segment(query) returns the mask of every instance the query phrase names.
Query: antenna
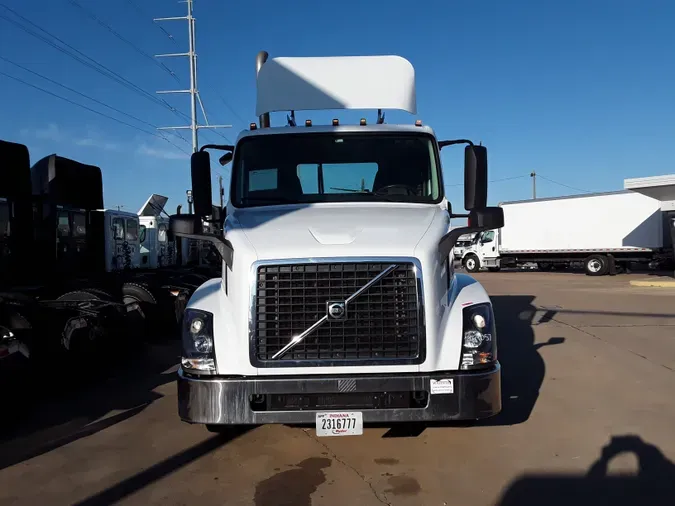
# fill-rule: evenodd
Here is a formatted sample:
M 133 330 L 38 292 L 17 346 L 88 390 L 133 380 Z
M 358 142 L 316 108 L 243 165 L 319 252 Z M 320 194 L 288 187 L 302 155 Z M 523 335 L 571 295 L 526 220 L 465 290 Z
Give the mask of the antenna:
M 188 20 L 189 51 L 186 53 L 171 53 L 154 55 L 158 58 L 169 57 L 188 57 L 190 66 L 190 89 L 178 90 L 157 91 L 158 94 L 174 94 L 179 93 L 190 94 L 191 104 L 191 124 L 188 126 L 181 126 L 159 127 L 158 130 L 191 130 L 192 134 L 192 144 L 193 152 L 198 152 L 198 130 L 204 128 L 216 129 L 217 128 L 231 128 L 233 125 L 209 125 L 197 87 L 197 56 L 195 50 L 195 19 L 193 16 L 193 0 L 186 0 L 188 12 L 187 16 L 175 17 L 156 18 L 152 21 Z M 207 125 L 199 125 L 197 115 L 197 104 L 198 100 Z

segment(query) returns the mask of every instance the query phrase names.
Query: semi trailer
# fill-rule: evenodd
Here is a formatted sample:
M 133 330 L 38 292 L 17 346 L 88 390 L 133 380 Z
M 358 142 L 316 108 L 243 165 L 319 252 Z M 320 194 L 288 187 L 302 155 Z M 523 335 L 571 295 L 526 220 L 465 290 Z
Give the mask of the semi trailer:
M 415 81 L 413 65 L 399 56 L 308 58 L 269 58 L 263 51 L 256 60 L 258 124 L 252 123 L 231 146 L 204 146 L 190 159 L 195 215 L 172 215 L 169 226 L 174 235 L 211 242 L 222 259 L 222 276 L 200 286 L 191 296 L 183 318 L 181 363 L 178 373 L 178 411 L 181 419 L 219 433 L 236 424 L 313 423 L 319 436 L 361 435 L 364 423 L 478 419 L 493 416 L 501 410 L 500 364 L 498 360 L 494 314 L 489 296 L 477 280 L 453 270 L 452 251 L 459 236 L 502 226 L 502 209 L 487 207 L 487 148 L 467 140 L 438 141 L 432 129 L 418 120 L 401 126 L 385 123 L 385 109 L 396 109 L 416 114 Z M 202 219 L 211 213 L 210 149 L 223 149 L 220 164 L 232 163 L 228 203 L 223 211 L 223 233 L 207 233 Z M 444 193 L 440 149 L 465 144 L 465 213 L 455 214 Z M 297 110 L 378 110 L 372 125 L 365 117 L 355 124 L 345 124 L 337 117 L 326 126 L 296 119 Z M 287 111 L 285 125 L 271 126 L 271 112 Z M 468 226 L 450 229 L 452 217 L 468 218 Z
M 632 191 L 610 192 L 500 203 L 506 220 L 502 229 L 484 231 L 475 237 L 470 247 L 464 250 L 462 262 L 468 272 L 478 272 L 482 267 L 494 272 L 502 267 L 514 267 L 536 262 L 541 271 L 580 265 L 588 275 L 599 276 L 625 270 L 634 262 L 648 264 L 654 268 L 671 263 L 673 259 L 667 213 L 662 211 L 660 201 Z

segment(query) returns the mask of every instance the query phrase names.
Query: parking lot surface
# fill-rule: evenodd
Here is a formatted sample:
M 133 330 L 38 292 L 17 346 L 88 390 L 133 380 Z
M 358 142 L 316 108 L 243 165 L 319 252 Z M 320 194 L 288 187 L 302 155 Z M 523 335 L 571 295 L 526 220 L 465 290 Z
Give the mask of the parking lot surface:
M 367 428 L 362 437 L 318 438 L 308 427 L 262 426 L 224 437 L 212 436 L 202 427 L 180 423 L 176 413 L 175 364 L 178 351 L 175 343 L 150 346 L 134 366 L 88 388 L 54 393 L 29 408 L 3 404 L 2 415 L 8 421 L 0 448 L 0 504 L 115 504 L 302 506 L 315 505 L 420 505 L 675 504 L 675 289 L 630 287 L 631 275 L 595 278 L 569 273 L 505 272 L 477 274 L 493 299 L 498 326 L 499 355 L 503 368 L 503 413 L 482 423 Z M 22 386 L 4 384 L 3 389 L 17 392 Z

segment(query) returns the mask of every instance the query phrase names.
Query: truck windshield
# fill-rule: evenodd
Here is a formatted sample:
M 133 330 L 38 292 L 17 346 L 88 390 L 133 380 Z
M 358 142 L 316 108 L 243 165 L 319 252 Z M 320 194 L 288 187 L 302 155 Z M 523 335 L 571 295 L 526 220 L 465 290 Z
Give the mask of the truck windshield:
M 263 135 L 243 139 L 238 145 L 233 166 L 232 195 L 235 207 L 246 207 L 294 203 L 393 201 L 402 202 L 439 203 L 443 196 L 435 142 L 431 136 L 416 134 L 311 133 L 297 134 Z

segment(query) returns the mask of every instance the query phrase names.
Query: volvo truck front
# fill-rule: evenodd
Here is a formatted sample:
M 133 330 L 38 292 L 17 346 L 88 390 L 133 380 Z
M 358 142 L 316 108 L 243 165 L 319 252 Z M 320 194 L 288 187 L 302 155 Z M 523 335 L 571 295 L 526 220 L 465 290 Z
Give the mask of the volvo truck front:
M 396 109 L 416 114 L 414 69 L 408 61 L 396 56 L 268 59 L 263 51 L 257 61 L 257 112 L 261 122 L 238 136 L 235 146 L 206 146 L 192 157 L 192 188 L 196 215 L 173 215 L 170 229 L 175 235 L 213 242 L 223 259 L 222 277 L 208 281 L 193 293 L 183 318 L 183 356 L 178 379 L 179 416 L 186 422 L 205 424 L 214 432 L 238 424 L 315 423 L 318 436 L 361 434 L 364 422 L 397 422 L 478 419 L 494 415 L 501 410 L 500 379 L 494 315 L 489 295 L 475 279 L 453 271 L 452 248 L 461 235 L 502 226 L 502 209 L 487 207 L 487 149 L 464 140 L 438 142 L 432 129 L 417 121 L 407 125 L 385 125 L 383 110 Z M 220 163 L 232 163 L 230 189 L 222 235 L 209 235 L 202 230 L 202 218 L 211 214 L 211 181 L 209 148 L 225 149 Z M 440 148 L 465 143 L 465 214 L 455 216 L 444 192 Z M 295 111 L 321 109 L 377 109 L 376 123 L 342 124 L 338 117 L 322 127 L 308 119 L 297 126 Z M 286 126 L 270 127 L 270 112 L 289 111 Z M 452 216 L 468 217 L 468 227 L 450 228 Z

